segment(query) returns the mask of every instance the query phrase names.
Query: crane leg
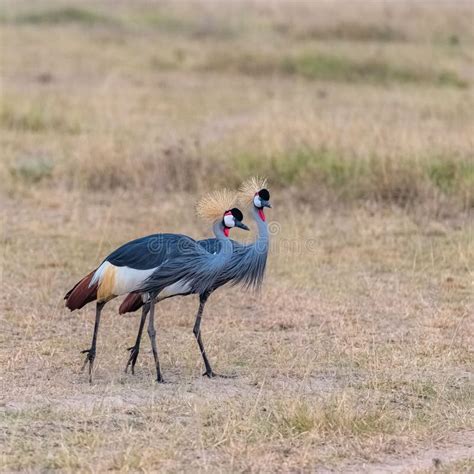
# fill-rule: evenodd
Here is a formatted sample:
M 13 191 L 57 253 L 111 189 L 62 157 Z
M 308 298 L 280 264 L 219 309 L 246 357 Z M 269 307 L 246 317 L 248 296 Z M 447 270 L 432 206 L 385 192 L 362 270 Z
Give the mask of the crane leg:
M 211 293 L 207 292 L 200 295 L 200 303 L 195 322 L 193 332 L 196 338 L 203 360 L 205 367 L 205 371 L 202 375 L 211 378 L 217 377 L 226 378 L 232 378 L 235 376 L 222 375 L 214 372 L 211 366 L 205 350 L 201 335 L 200 325 L 201 325 L 202 314 L 207 300 Z
M 87 355 L 81 370 L 83 370 L 88 363 L 89 369 L 89 382 L 92 383 L 92 374 L 93 366 L 96 354 L 96 345 L 99 326 L 100 322 L 101 312 L 106 302 L 98 302 L 96 305 L 96 315 L 93 335 L 92 342 L 90 349 L 84 350 L 80 353 L 86 353 Z
M 148 303 L 143 306 L 141 318 L 138 332 L 135 344 L 134 346 L 128 348 L 128 351 L 130 351 L 130 355 L 125 369 L 126 374 L 130 365 L 131 365 L 131 372 L 133 375 L 135 374 L 134 369 L 138 356 L 140 348 L 140 344 L 143 330 L 150 307 Z
M 154 317 L 155 299 L 153 294 L 151 299 L 149 315 L 148 330 L 147 330 L 150 340 L 152 348 L 154 358 L 155 362 L 157 377 L 157 382 L 164 383 L 164 380 L 161 373 L 159 360 L 156 342 L 156 333 L 154 325 Z

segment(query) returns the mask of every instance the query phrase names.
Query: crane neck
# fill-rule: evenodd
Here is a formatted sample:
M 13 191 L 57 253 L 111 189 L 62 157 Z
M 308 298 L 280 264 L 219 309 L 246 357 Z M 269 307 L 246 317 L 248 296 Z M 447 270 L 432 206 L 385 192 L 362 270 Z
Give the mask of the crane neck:
M 222 221 L 216 221 L 213 225 L 213 232 L 216 238 L 220 243 L 220 249 L 218 253 L 219 254 L 225 255 L 230 257 L 232 255 L 233 247 L 231 240 L 228 238 L 224 232 L 224 226 Z
M 257 225 L 258 231 L 258 236 L 255 242 L 265 247 L 261 249 L 266 251 L 268 246 L 269 236 L 268 225 L 266 221 L 262 219 L 261 214 L 263 211 L 256 207 L 257 206 L 252 206 L 252 215 Z

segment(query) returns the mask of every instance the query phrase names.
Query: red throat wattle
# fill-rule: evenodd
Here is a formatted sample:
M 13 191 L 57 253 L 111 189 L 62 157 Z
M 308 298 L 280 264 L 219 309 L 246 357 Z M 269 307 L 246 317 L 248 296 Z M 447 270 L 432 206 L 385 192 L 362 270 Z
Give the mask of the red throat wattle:
M 224 234 L 226 237 L 230 237 L 229 236 L 230 229 L 226 227 L 224 227 Z
M 259 208 L 258 211 L 258 213 L 260 217 L 262 220 L 263 221 L 267 220 L 266 219 L 263 208 Z

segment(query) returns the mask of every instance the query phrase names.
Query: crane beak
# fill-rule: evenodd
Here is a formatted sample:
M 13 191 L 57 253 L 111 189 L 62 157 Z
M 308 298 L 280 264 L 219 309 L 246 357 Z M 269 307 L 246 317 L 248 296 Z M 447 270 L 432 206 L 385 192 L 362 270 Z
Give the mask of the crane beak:
M 241 229 L 249 231 L 250 230 L 249 227 L 244 224 L 240 221 L 236 220 L 235 222 L 235 226 L 241 228 Z
M 261 203 L 263 207 L 272 208 L 272 206 L 269 201 L 261 200 Z

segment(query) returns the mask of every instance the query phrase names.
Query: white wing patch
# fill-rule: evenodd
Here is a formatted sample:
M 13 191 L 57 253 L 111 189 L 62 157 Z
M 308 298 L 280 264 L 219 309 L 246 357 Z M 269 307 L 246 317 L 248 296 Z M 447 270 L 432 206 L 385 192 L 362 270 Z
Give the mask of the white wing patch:
M 156 269 L 156 268 L 149 269 L 145 270 L 139 270 L 124 266 L 125 267 L 117 267 L 115 281 L 114 290 L 114 294 L 119 295 L 135 291 L 140 289 L 145 281 Z
M 134 269 L 126 266 L 121 267 L 117 267 L 105 260 L 96 271 L 89 285 L 90 287 L 97 283 L 100 287 L 107 274 L 113 273 L 113 282 L 109 290 L 116 296 L 139 290 L 145 281 L 157 268 L 154 268 L 143 270 Z
M 183 295 L 189 293 L 190 289 L 191 289 L 190 284 L 182 280 L 168 286 L 161 291 L 157 298 L 157 301 L 173 296 L 178 295 Z
M 113 273 L 113 281 L 111 284 L 112 288 L 107 288 L 107 297 L 111 293 L 116 296 L 140 290 L 146 280 L 156 269 L 139 270 L 128 267 L 117 267 L 105 260 L 96 271 L 89 285 L 92 286 L 97 283 L 100 287 L 107 275 Z M 157 297 L 157 301 L 173 296 L 178 295 L 188 294 L 191 288 L 189 283 L 181 280 L 163 289 Z

